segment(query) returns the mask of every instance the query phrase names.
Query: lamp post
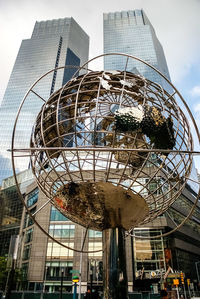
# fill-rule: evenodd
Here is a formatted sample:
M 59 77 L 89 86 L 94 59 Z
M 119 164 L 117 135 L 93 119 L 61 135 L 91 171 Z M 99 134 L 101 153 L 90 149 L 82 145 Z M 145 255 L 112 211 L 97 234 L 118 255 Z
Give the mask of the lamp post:
M 72 281 L 74 282 L 74 286 L 73 299 L 76 299 L 77 289 L 77 282 L 79 282 L 79 277 L 77 276 L 73 276 Z

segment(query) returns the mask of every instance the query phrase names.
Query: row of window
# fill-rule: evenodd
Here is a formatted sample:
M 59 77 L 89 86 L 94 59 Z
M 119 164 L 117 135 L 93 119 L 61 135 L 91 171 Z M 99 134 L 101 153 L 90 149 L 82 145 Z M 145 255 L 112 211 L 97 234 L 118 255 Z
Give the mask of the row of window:
M 51 224 L 49 227 L 49 233 L 52 237 L 57 238 L 74 238 L 75 226 L 76 225 L 71 225 L 65 224 L 61 225 L 55 224 Z
M 46 279 L 49 280 L 60 280 L 60 279 L 63 275 L 63 279 L 71 281 L 72 280 L 72 276 L 73 262 L 71 261 L 59 262 L 55 262 L 49 261 L 51 262 L 46 262 Z
M 71 248 L 74 248 L 74 242 L 62 242 L 63 246 L 58 244 L 59 243 L 54 242 L 50 242 L 48 243 L 47 252 L 47 257 L 52 258 L 52 257 L 56 258 L 73 257 L 73 255 L 74 251 L 66 248 L 65 246 L 67 246 Z

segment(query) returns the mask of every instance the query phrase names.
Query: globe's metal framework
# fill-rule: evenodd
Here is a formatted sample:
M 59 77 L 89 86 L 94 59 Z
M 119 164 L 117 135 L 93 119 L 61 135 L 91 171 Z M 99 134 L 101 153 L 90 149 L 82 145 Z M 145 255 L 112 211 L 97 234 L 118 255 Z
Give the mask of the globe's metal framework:
M 124 107 L 135 107 L 141 104 L 158 108 L 166 118 L 170 117 L 173 121 L 173 125 L 176 142 L 174 149 L 179 150 L 193 150 L 192 138 L 187 120 L 173 98 L 158 85 L 131 73 L 121 72 L 114 74 L 107 72 L 90 72 L 69 82 L 62 88 L 51 96 L 49 100 L 44 104 L 39 114 L 33 131 L 31 143 L 34 148 L 49 147 L 55 150 L 32 151 L 31 163 L 33 171 L 37 179 L 38 184 L 48 198 L 52 198 L 54 204 L 61 212 L 66 214 L 71 220 L 90 228 L 97 229 L 103 229 L 108 217 L 108 211 L 105 206 L 110 204 L 113 208 L 111 212 L 115 213 L 116 195 L 121 190 L 129 190 L 138 196 L 139 203 L 145 197 L 145 203 L 141 206 L 143 219 L 139 221 L 139 211 L 137 211 L 135 222 L 140 225 L 151 221 L 166 210 L 181 192 L 185 185 L 185 177 L 189 177 L 192 161 L 191 156 L 180 153 L 164 156 L 162 152 L 157 154 L 153 161 L 152 154 L 138 151 L 131 153 L 118 150 L 122 148 L 148 149 L 152 147 L 149 141 L 142 133 L 137 130 L 133 132 L 129 131 L 125 133 L 114 130 L 114 110 Z M 133 217 L 133 213 L 136 202 L 132 199 L 133 207 L 125 205 L 127 210 L 123 211 L 124 202 L 121 197 L 121 204 L 116 207 L 124 213 L 123 218 Z M 72 199 L 72 187 L 78 188 L 80 182 L 83 189 L 88 185 L 88 194 L 83 198 L 84 190 L 79 190 L 78 198 Z M 111 187 L 113 182 L 117 187 L 115 196 L 109 196 Z M 105 196 L 102 203 L 98 195 L 101 189 Z M 65 206 L 65 190 L 69 195 Z M 70 185 L 66 191 L 67 182 L 73 182 L 74 186 Z M 71 146 L 78 147 L 79 151 L 72 151 Z M 131 223 L 124 227 L 130 230 Z M 69 149 L 63 153 L 62 147 Z M 93 152 L 92 147 L 100 149 Z M 98 182 L 102 182 L 99 188 L 97 186 Z M 101 148 L 105 149 L 103 154 Z M 122 222 L 117 224 L 123 226 Z M 149 211 L 144 210 L 145 206 Z M 58 145 L 62 149 L 57 149 Z
M 31 165 L 39 186 L 49 199 L 47 203 L 51 203 L 55 206 L 70 219 L 88 228 L 101 230 L 111 227 L 120 226 L 128 230 L 151 221 L 164 212 L 175 200 L 183 190 L 190 174 L 192 165 L 193 143 L 188 120 L 179 106 L 174 96 L 176 94 L 184 104 L 190 115 L 199 138 L 199 134 L 196 124 L 188 107 L 174 86 L 165 78 L 172 87 L 174 91 L 171 95 L 159 85 L 138 75 L 127 72 L 128 59 L 141 60 L 132 56 L 114 53 L 106 55 L 121 55 L 127 58 L 125 69 L 121 71 L 88 72 L 69 81 L 59 90 L 52 94 L 49 99 L 45 101 L 37 118 L 31 138 L 31 144 L 29 149 L 22 149 L 23 152 L 31 151 Z M 175 142 L 173 148 L 156 148 L 152 140 L 140 130 L 122 132 L 116 129 L 115 111 L 124 108 L 154 107 L 159 119 L 171 119 L 173 126 L 173 131 Z M 29 92 L 33 91 L 33 88 L 38 81 L 30 89 L 24 99 L 18 113 L 13 133 L 12 148 L 12 158 L 15 177 L 15 153 L 20 150 L 14 147 L 16 125 L 19 114 Z M 122 202 L 114 200 L 119 192 Z M 160 72 L 149 66 L 163 76 Z M 136 205 L 138 210 L 133 210 Z M 109 192 L 111 187 L 113 192 Z M 74 196 L 70 196 L 74 191 Z

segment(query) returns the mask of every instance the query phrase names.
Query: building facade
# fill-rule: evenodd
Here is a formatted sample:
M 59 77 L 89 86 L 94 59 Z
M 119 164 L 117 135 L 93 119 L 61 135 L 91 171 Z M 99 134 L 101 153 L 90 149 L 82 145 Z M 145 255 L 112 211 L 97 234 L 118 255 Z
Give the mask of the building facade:
M 83 239 L 85 239 L 84 251 L 93 251 L 100 250 L 100 252 L 92 253 L 83 253 L 82 258 L 80 253 L 66 248 L 58 244 L 46 236 L 44 234 L 30 218 L 24 209 L 21 224 L 20 235 L 21 245 L 19 249 L 18 262 L 18 267 L 23 270 L 23 279 L 22 288 L 34 291 L 39 290 L 50 292 L 56 292 L 60 291 L 61 278 L 63 273 L 63 291 L 72 292 L 72 276 L 79 274 L 81 270 L 82 288 L 82 292 L 87 291 L 87 286 L 91 279 L 90 275 L 92 274 L 93 285 L 102 287 L 102 233 L 100 232 L 89 230 L 86 233 L 86 229 L 74 223 L 65 217 L 53 206 L 47 205 L 42 211 L 37 213 L 35 217 L 38 222 L 52 237 L 66 246 L 79 250 L 81 250 Z M 43 193 L 38 188 L 36 183 L 31 183 L 27 189 L 26 201 L 29 209 L 32 214 L 42 207 L 47 200 Z M 80 259 L 82 260 L 80 271 Z
M 7 87 L 0 109 L 0 181 L 12 175 L 12 169 L 10 159 L 10 153 L 6 150 L 11 148 L 11 140 L 14 123 L 20 103 L 28 90 L 37 79 L 45 73 L 57 67 L 68 65 L 76 66 L 77 67 L 88 60 L 89 42 L 89 37 L 77 23 L 73 18 L 63 18 L 65 19 L 50 20 L 46 21 L 36 22 L 31 38 L 22 41 Z M 51 93 L 59 88 L 70 79 L 75 72 L 77 68 L 66 68 L 59 71 L 52 72 L 36 86 L 34 90 L 28 97 L 27 101 L 31 101 L 31 110 L 29 105 L 23 107 L 16 130 L 17 140 L 16 148 L 29 147 L 31 130 L 38 113 L 44 100 L 48 99 Z M 29 163 L 28 159 L 19 159 L 16 167 L 18 171 L 22 171 L 28 168 Z
M 89 253 L 83 253 L 82 258 L 80 253 L 66 248 L 58 244 L 44 234 L 30 218 L 24 209 L 21 223 L 20 236 L 21 244 L 18 257 L 18 267 L 23 269 L 23 282 L 21 286 L 24 290 L 35 291 L 60 292 L 61 287 L 61 279 L 63 274 L 63 291 L 73 292 L 72 276 L 81 274 L 81 292 L 84 293 L 88 287 L 102 291 L 103 287 L 102 236 L 102 232 L 91 230 L 86 231 L 86 229 L 74 223 L 62 215 L 55 207 L 50 204 L 46 205 L 41 211 L 40 209 L 48 200 L 42 192 L 38 189 L 37 185 L 34 181 L 26 188 L 26 201 L 30 212 L 35 215 L 36 221 L 54 238 L 65 245 L 77 250 L 81 250 L 84 239 L 84 251 L 89 251 Z M 181 195 L 166 214 L 159 217 L 151 223 L 142 227 L 135 228 L 130 235 L 126 237 L 126 248 L 127 270 L 129 292 L 136 291 L 150 291 L 152 287 L 155 287 L 155 293 L 159 291 L 167 270 L 172 269 L 178 276 L 182 270 L 185 276 L 185 280 L 189 278 L 197 290 L 197 273 L 192 269 L 195 269 L 195 265 L 200 259 L 200 205 L 198 205 L 191 219 L 187 220 L 183 227 L 168 237 L 161 237 L 162 234 L 174 228 L 175 224 L 178 225 L 188 213 L 194 202 L 196 194 L 191 192 L 190 186 L 188 184 Z M 173 289 L 172 280 L 173 274 L 169 270 L 169 278 L 164 281 L 169 289 Z M 149 239 L 155 236 L 159 236 L 154 239 Z
M 162 46 L 159 41 L 152 25 L 143 10 L 135 10 L 131 11 L 126 11 L 110 13 L 104 13 L 104 53 L 123 53 L 134 56 L 147 62 L 160 71 L 170 80 L 170 77 L 164 53 Z M 115 55 L 111 56 L 106 56 L 104 60 L 104 70 L 124 70 L 126 66 L 127 71 L 133 71 L 134 67 L 137 68 L 138 72 L 146 78 L 161 85 L 162 87 L 170 92 L 172 90 L 167 83 L 151 69 L 147 66 L 138 61 L 134 61 L 130 58 L 128 62 L 125 57 Z
M 0 207 L 1 205 L 0 214 L 0 256 L 5 256 L 8 254 L 11 237 L 19 234 L 20 227 L 22 214 L 23 210 L 23 205 L 18 193 L 14 178 L 15 177 L 10 177 L 3 180 L 0 192 Z M 17 176 L 21 193 L 24 194 L 26 193 L 26 187 L 34 180 L 33 175 L 31 169 L 25 171 L 18 174 Z

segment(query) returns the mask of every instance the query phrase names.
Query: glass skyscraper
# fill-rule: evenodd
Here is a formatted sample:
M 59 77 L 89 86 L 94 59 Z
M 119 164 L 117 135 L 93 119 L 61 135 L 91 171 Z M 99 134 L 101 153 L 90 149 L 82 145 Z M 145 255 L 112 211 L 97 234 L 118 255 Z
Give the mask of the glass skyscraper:
M 26 92 L 34 82 L 35 80 L 48 71 L 57 67 L 67 65 L 79 66 L 88 60 L 89 42 L 89 37 L 75 21 L 73 18 L 64 18 L 61 19 L 36 22 L 32 35 L 30 39 L 23 40 L 16 59 L 5 93 L 0 109 L 0 184 L 2 179 L 12 175 L 12 171 L 10 159 L 10 153 L 6 150 L 11 148 L 11 137 L 15 118 L 20 104 Z M 40 98 L 32 92 L 28 97 L 27 104 L 23 107 L 16 133 L 17 141 L 16 147 L 29 147 L 30 137 L 32 127 L 37 114 L 43 102 Z M 68 81 L 76 70 L 75 68 L 66 68 L 61 71 L 53 72 L 40 82 L 34 90 L 38 94 L 44 99 L 48 99 L 49 95 Z M 17 170 L 21 171 L 28 168 L 29 159 L 18 159 Z
M 152 65 L 160 71 L 169 79 L 170 79 L 169 73 L 163 49 L 157 37 L 154 29 L 143 10 L 135 10 L 131 11 L 126 11 L 110 13 L 104 13 L 104 53 L 113 53 L 115 52 L 128 54 L 139 58 Z M 129 59 L 127 70 L 133 72 L 136 67 L 140 74 L 146 78 L 162 85 L 165 89 L 169 91 L 171 90 L 167 83 L 149 67 L 139 62 Z M 104 66 L 105 70 L 122 70 L 125 68 L 126 60 L 123 56 L 106 56 L 104 60 Z

